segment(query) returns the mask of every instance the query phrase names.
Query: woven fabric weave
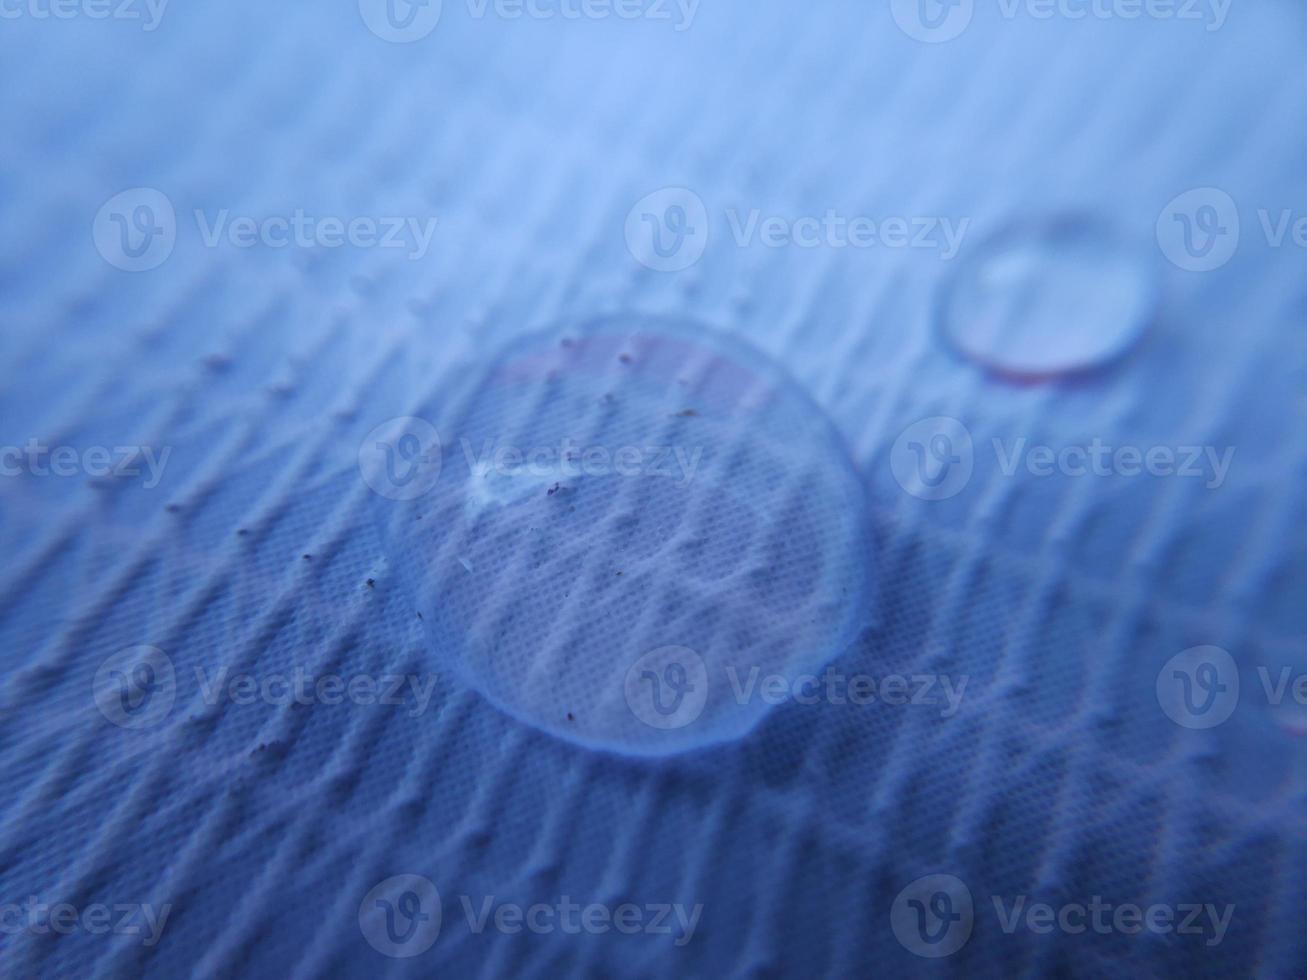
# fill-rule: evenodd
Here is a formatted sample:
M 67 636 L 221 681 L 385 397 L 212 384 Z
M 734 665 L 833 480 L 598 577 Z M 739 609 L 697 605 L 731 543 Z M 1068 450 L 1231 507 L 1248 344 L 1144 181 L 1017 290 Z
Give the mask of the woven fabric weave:
M 503 18 L 492 5 L 444 3 L 438 26 L 418 42 L 392 45 L 370 30 L 355 3 L 170 5 L 155 30 L 120 19 L 16 17 L 0 24 L 0 257 L 0 444 L 170 448 L 162 476 L 18 476 L 1 479 L 0 902 L 170 905 L 161 937 L 25 931 L 0 935 L 0 972 L 11 975 L 887 976 L 934 970 L 969 975 L 1305 976 L 1307 746 L 1297 717 L 1258 708 L 1259 667 L 1307 669 L 1307 513 L 1295 479 L 1307 468 L 1303 249 L 1268 245 L 1257 215 L 1304 203 L 1304 10 L 1281 0 L 1236 6 L 1218 30 L 1179 20 L 1011 17 L 982 4 L 960 38 L 929 45 L 902 32 L 888 7 L 702 4 L 691 23 L 670 19 Z M 359 449 L 376 426 L 447 403 L 519 338 L 617 313 L 704 324 L 779 365 L 841 445 L 867 499 L 870 628 L 822 663 L 846 675 L 967 678 L 960 707 L 782 703 L 733 736 L 666 754 L 628 754 L 551 732 L 478 690 L 421 609 L 406 552 L 373 516 L 380 499 L 360 476 Z M 1012 222 L 1086 210 L 1152 252 L 1159 213 L 1182 191 L 1218 186 L 1240 203 L 1244 245 L 1219 271 L 1190 273 L 1159 259 L 1160 313 L 1128 356 L 1084 377 L 1018 384 L 957 357 L 941 339 L 939 299 L 958 262 Z M 1230 903 L 1236 910 L 1220 944 L 1178 936 L 1006 934 L 990 897 L 1052 902 Z M 1097 437 L 1115 446 L 1236 447 L 1225 481 L 1009 474 L 995 445 L 1084 446 Z M 694 937 L 469 929 L 461 900 L 703 905 Z M 970 219 L 956 260 L 935 248 L 776 248 L 735 237 L 751 212 L 793 219 L 826 214 Z M 1228 722 L 1204 732 L 1175 725 L 1158 703 L 1157 675 L 1173 656 L 1201 644 L 1229 651 L 1246 694 Z M 400 249 L 243 246 L 212 230 L 223 220 L 295 215 L 409 217 Z M 134 187 L 159 190 L 176 210 L 176 247 L 159 268 L 130 273 L 106 263 L 91 229 L 103 204 Z M 961 880 L 976 903 L 971 938 L 946 960 L 922 960 L 894 934 L 895 899 L 922 875 Z M 663 188 L 689 188 L 705 204 L 707 242 L 692 268 L 651 269 L 624 233 L 637 202 Z M 949 499 L 921 499 L 894 477 L 894 445 L 912 424 L 944 417 L 963 425 L 975 448 L 971 478 Z M 428 878 L 444 900 L 439 939 L 420 955 L 393 959 L 369 942 L 363 904 L 396 875 Z M 429 677 L 431 687 L 395 706 L 232 698 L 223 677 Z M 141 664 L 111 657 L 152 647 L 150 683 L 173 698 L 155 725 L 114 725 L 95 693 Z M 631 650 L 688 643 L 641 626 Z M 552 601 L 516 580 L 521 601 Z M 439 219 L 423 255 L 420 222 Z

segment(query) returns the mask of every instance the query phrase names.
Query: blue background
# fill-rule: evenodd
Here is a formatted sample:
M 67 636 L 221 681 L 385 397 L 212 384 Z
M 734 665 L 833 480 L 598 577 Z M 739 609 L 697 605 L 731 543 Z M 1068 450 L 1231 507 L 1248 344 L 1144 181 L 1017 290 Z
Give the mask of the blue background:
M 960 38 L 933 46 L 905 36 L 883 4 L 704 3 L 687 31 L 670 22 L 479 17 L 450 0 L 429 38 L 389 45 L 368 31 L 353 2 L 171 4 L 155 32 L 120 20 L 0 20 L 0 443 L 173 447 L 162 483 L 25 476 L 0 479 L 0 694 L 0 900 L 172 903 L 161 943 L 92 935 L 0 935 L 0 972 L 10 975 L 848 976 L 942 974 L 1307 976 L 1302 910 L 1307 899 L 1307 744 L 1256 702 L 1258 665 L 1306 667 L 1307 504 L 1298 484 L 1307 470 L 1307 285 L 1302 248 L 1267 246 L 1256 211 L 1306 208 L 1307 12 L 1292 2 L 1236 3 L 1218 32 L 1188 21 L 1005 18 L 985 4 Z M 520 332 L 624 310 L 692 318 L 738 336 L 784 365 L 841 432 L 872 499 L 878 627 L 835 662 L 849 673 L 948 671 L 971 679 L 959 714 L 783 705 L 740 742 L 656 761 L 581 749 L 512 720 L 443 671 L 429 712 L 414 720 L 401 713 L 203 704 L 193 668 L 350 673 L 443 670 L 368 521 L 355 456 L 367 431 L 420 405 Z M 1110 222 L 1157 260 L 1161 308 L 1139 348 L 1106 370 L 1070 380 L 1020 385 L 982 372 L 941 345 L 933 317 L 951 265 L 922 250 L 735 247 L 724 214 L 731 209 L 795 216 L 825 213 L 970 217 L 964 255 L 1003 226 L 1073 208 Z M 966 490 L 943 502 L 916 500 L 893 479 L 888 453 L 905 426 L 932 415 L 960 419 L 982 451 L 991 441 L 1236 446 L 1230 478 L 1215 492 L 1190 479 L 1006 477 L 983 451 Z M 473 935 L 457 927 L 459 893 L 524 903 L 552 900 L 704 903 L 699 932 L 684 949 L 656 936 Z M 192 211 L 439 216 L 432 252 L 417 262 L 387 249 L 204 248 Z M 1004 935 L 987 896 L 1236 905 L 1232 927 L 1219 947 L 1186 937 Z M 387 960 L 364 941 L 357 906 L 374 883 L 400 872 L 427 875 L 445 895 L 445 931 L 428 953 Z M 1154 684 L 1163 663 L 1198 643 L 1224 646 L 1238 663 L 1246 697 L 1226 725 L 1187 731 L 1159 711 Z M 178 667 L 178 701 L 166 723 L 146 731 L 116 729 L 97 711 L 91 684 L 105 658 L 136 643 L 165 649 Z M 1178 193 L 1210 185 L 1238 201 L 1244 238 L 1232 261 L 1209 274 L 1180 271 L 1155 248 L 1157 217 Z M 635 201 L 668 185 L 694 189 L 712 217 L 704 258 L 683 273 L 649 271 L 627 249 L 622 229 Z M 889 927 L 893 898 L 914 878 L 956 874 L 976 897 L 976 930 L 962 951 L 935 963 L 905 951 Z M 105 200 L 135 186 L 163 190 L 179 214 L 176 250 L 158 270 L 125 274 L 97 253 L 91 225 Z

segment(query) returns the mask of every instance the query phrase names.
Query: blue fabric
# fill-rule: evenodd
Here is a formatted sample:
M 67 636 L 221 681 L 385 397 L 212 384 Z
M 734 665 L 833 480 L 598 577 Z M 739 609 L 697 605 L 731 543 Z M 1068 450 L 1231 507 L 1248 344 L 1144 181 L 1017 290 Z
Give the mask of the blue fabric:
M 162 475 L 23 472 L 1 479 L 0 903 L 169 906 L 160 938 L 31 927 L 0 934 L 3 975 L 882 976 L 954 971 L 973 975 L 1307 976 L 1301 909 L 1307 901 L 1307 750 L 1298 716 L 1261 705 L 1259 669 L 1307 671 L 1307 515 L 1298 483 L 1307 465 L 1304 251 L 1288 237 L 1272 247 L 1258 217 L 1306 204 L 1304 8 L 1282 0 L 1235 5 L 1224 21 L 1042 18 L 978 4 L 964 32 L 940 44 L 909 37 L 888 5 L 703 4 L 687 19 L 522 17 L 448 0 L 427 37 L 391 44 L 369 28 L 355 2 L 170 4 L 159 21 L 20 15 L 0 21 L 0 276 L 0 445 L 170 449 Z M 858 642 L 820 657 L 846 674 L 967 677 L 956 713 L 904 705 L 781 704 L 736 739 L 650 758 L 581 744 L 495 706 L 457 671 L 457 642 L 424 622 L 396 545 L 369 512 L 383 501 L 360 477 L 359 452 L 378 425 L 444 404 L 514 339 L 545 327 L 635 311 L 706 324 L 776 363 L 833 428 L 867 492 L 875 589 Z M 1013 379 L 957 356 L 937 322 L 949 279 L 1006 228 L 1070 211 L 1090 216 L 1146 255 L 1160 297 L 1145 334 L 1116 361 L 1072 378 Z M 1218 945 L 1197 936 L 1004 932 L 992 896 L 1040 901 L 1234 905 Z M 1008 474 L 994 445 L 1234 446 L 1225 479 Z M 469 929 L 460 899 L 704 907 L 693 937 Z M 969 224 L 956 257 L 932 248 L 737 245 L 735 224 L 759 216 L 946 217 Z M 251 676 L 435 676 L 427 708 L 206 700 L 200 679 Z M 397 248 L 205 244 L 217 221 L 295 215 L 414 219 Z M 1158 695 L 1158 673 L 1186 648 L 1228 650 L 1243 691 L 1228 721 L 1204 731 L 1173 722 Z M 1214 187 L 1238 204 L 1241 246 L 1220 268 L 1193 272 L 1170 261 L 1158 221 L 1179 194 Z M 972 934 L 950 957 L 925 959 L 896 935 L 895 901 L 926 874 L 962 881 L 975 904 Z M 359 909 L 408 894 L 374 889 L 397 874 L 431 881 L 444 903 L 438 939 L 416 956 L 380 952 Z M 972 439 L 970 479 L 942 500 L 895 476 L 910 425 L 954 419 Z M 162 193 L 177 215 L 170 254 L 114 252 L 114 232 L 148 229 L 159 210 L 96 217 L 115 196 L 141 187 Z M 115 723 L 105 678 L 142 679 L 173 697 L 141 728 Z M 686 268 L 661 268 L 638 203 L 665 188 L 685 188 L 646 206 L 703 253 Z M 439 219 L 423 252 L 422 221 Z

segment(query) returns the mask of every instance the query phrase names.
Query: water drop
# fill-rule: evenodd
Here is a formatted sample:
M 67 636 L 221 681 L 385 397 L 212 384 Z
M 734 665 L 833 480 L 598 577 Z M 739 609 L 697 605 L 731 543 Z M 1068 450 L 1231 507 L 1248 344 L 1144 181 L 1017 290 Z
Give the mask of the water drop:
M 873 573 L 864 489 L 836 430 L 803 391 L 768 358 L 733 339 L 675 320 L 617 317 L 516 340 L 490 362 L 469 396 L 438 419 L 445 452 L 439 479 L 427 495 L 404 506 L 419 508 L 424 520 L 394 519 L 388 539 L 438 657 L 495 705 L 522 721 L 584 745 L 639 755 L 663 755 L 743 736 L 775 706 L 775 685 L 788 689 L 845 650 L 870 622 Z
M 1156 268 L 1150 254 L 1090 218 L 1069 215 L 1011 226 L 964 257 L 942 295 L 938 326 L 946 339 L 962 355 L 1000 374 L 1033 381 L 1091 370 L 1120 357 L 1137 343 L 1149 324 L 1157 302 Z

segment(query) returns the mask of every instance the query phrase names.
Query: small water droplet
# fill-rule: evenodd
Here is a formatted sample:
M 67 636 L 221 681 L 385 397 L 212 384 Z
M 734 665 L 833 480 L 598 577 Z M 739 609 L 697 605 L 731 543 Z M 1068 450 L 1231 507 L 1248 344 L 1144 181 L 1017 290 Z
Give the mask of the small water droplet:
M 960 354 L 1000 374 L 1033 380 L 1084 372 L 1120 357 L 1137 343 L 1148 326 L 1157 302 L 1156 268 L 1148 253 L 1092 219 L 1070 215 L 1014 225 L 990 239 L 961 261 L 943 294 L 938 323 L 943 336 Z

